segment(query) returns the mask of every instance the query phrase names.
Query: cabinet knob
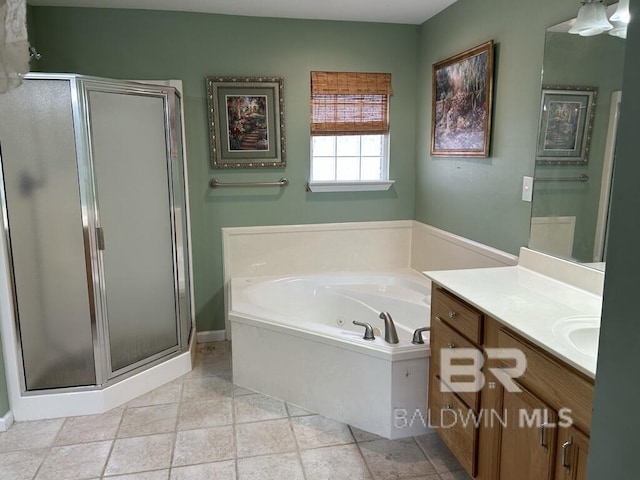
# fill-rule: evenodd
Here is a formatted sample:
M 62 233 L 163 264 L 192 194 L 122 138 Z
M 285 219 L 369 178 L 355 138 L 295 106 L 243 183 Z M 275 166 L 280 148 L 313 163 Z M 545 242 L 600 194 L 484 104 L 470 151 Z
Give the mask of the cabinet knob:
M 453 408 L 451 404 L 447 404 L 444 408 L 446 409 L 444 410 L 452 410 Z
M 456 348 L 454 347 L 456 346 L 452 343 L 449 343 L 447 346 L 447 348 L 452 349 Z
M 449 311 L 448 314 L 449 318 L 453 318 L 457 316 L 457 313 L 453 311 Z

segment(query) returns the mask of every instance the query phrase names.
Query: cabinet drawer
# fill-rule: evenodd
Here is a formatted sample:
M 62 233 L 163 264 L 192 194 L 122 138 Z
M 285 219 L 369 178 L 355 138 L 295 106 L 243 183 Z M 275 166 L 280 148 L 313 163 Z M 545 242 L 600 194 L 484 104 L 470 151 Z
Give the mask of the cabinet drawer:
M 438 318 L 433 318 L 431 328 L 431 350 L 432 354 L 431 367 L 433 374 L 441 375 L 440 369 L 442 365 L 441 356 L 441 351 L 444 350 L 465 348 L 479 350 L 477 347 Z M 474 411 L 478 412 L 479 400 L 479 395 L 477 391 L 464 391 L 462 392 L 456 392 Z M 456 382 L 473 382 L 478 380 L 479 375 L 453 375 L 452 380 Z M 452 361 L 454 365 L 459 363 L 459 361 Z M 449 387 L 446 383 L 444 387 Z
M 477 443 L 478 433 L 474 421 L 473 413 L 470 413 L 469 408 L 454 393 L 440 392 L 440 379 L 435 375 L 431 375 L 429 390 L 429 403 L 430 421 L 443 441 L 455 456 L 466 471 L 472 476 L 476 476 L 477 454 Z
M 456 330 L 473 342 L 477 344 L 482 344 L 483 315 L 472 307 L 438 287 L 434 287 L 432 297 L 432 318 L 437 317 L 449 324 Z
M 593 384 L 561 362 L 545 352 L 523 340 L 517 337 L 510 331 L 501 329 L 498 335 L 498 347 L 503 348 L 512 348 L 519 349 L 525 354 L 527 361 L 527 367 L 525 373 L 516 380 L 530 390 L 534 392 L 554 409 L 571 408 L 571 417 L 576 426 L 586 432 L 590 432 L 593 394 Z

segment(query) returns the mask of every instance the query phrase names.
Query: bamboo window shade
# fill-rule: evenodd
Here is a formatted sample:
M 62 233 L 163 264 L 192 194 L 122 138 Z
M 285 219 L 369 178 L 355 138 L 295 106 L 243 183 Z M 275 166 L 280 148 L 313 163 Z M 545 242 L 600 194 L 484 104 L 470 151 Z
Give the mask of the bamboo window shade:
M 389 128 L 388 113 L 388 99 L 392 92 L 390 73 L 359 73 L 337 72 L 311 72 L 311 135 L 343 135 L 386 134 Z

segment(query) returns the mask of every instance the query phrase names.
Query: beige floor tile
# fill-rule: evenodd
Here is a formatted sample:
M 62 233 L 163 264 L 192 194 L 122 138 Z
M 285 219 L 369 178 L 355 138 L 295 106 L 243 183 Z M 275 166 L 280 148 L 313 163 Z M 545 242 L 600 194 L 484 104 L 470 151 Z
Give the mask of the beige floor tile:
M 254 391 L 234 384 L 233 389 L 233 393 L 234 397 L 238 397 L 239 396 L 256 394 L 257 392 Z
M 287 411 L 290 417 L 294 417 L 310 415 L 315 415 L 316 413 L 305 409 L 299 406 L 290 403 L 286 403 L 286 405 Z
M 357 443 L 365 442 L 382 439 L 383 437 L 357 428 L 352 426 L 350 426 L 351 431 Z
M 4 452 L 22 450 L 44 448 L 53 445 L 56 436 L 64 423 L 64 419 L 54 419 L 50 420 L 43 420 L 19 422 L 14 423 L 6 432 L 0 433 L 0 452 Z
M 125 410 L 119 430 L 117 434 L 118 438 L 133 437 L 137 436 L 173 432 L 175 429 L 179 405 L 177 404 L 169 404 L 165 405 L 157 405 L 145 407 L 129 408 Z
M 414 480 L 471 480 L 436 435 L 427 435 L 413 439 L 389 441 L 378 436 L 319 416 L 302 408 L 232 384 L 229 373 L 231 347 L 229 341 L 200 345 L 195 372 L 184 376 L 105 414 L 30 422 L 18 422 L 8 432 L 0 433 L 0 480 L 14 480 L 52 478 L 63 480 L 69 478 L 98 479 L 105 464 L 105 480 L 236 480 L 265 480 L 272 479 L 341 480 L 410 478 Z
M 290 420 L 300 449 L 308 449 L 320 447 L 353 443 L 354 439 L 347 425 L 318 415 L 312 416 L 296 417 Z
M 464 470 L 460 470 L 458 471 L 453 472 L 441 473 L 439 474 L 441 480 L 473 480 Z
M 260 394 L 248 395 L 235 398 L 234 407 L 235 405 L 235 417 L 236 423 L 243 423 L 261 421 L 282 418 L 286 418 L 287 414 L 284 402 L 280 400 Z
M 205 377 L 196 377 L 185 380 L 183 390 L 182 401 L 195 401 L 210 400 L 224 397 L 231 398 L 233 385 L 228 378 L 217 376 L 209 376 Z
M 238 459 L 238 480 L 304 480 L 304 476 L 301 464 L 297 453 L 287 453 L 274 455 Z
M 281 419 L 254 423 L 240 424 L 236 424 L 237 453 L 238 457 L 245 457 L 278 453 L 292 452 L 296 450 L 296 446 L 292 430 L 288 419 Z
M 169 471 L 170 470 L 166 469 L 148 472 L 144 472 L 126 475 L 120 475 L 111 477 L 104 477 L 105 479 L 112 480 L 168 480 L 169 476 Z
M 220 462 L 173 468 L 171 472 L 170 480 L 236 480 L 235 461 L 226 461 L 224 462 Z
M 20 451 L 14 452 L 0 453 L 0 479 L 7 480 L 29 480 L 33 479 L 38 469 L 42 463 L 49 449 L 35 449 L 33 450 Z
M 301 456 L 307 480 L 367 480 L 372 478 L 355 444 L 329 447 L 301 451 Z
M 126 407 L 139 407 L 175 403 L 179 403 L 181 399 L 184 377 L 179 378 L 136 398 L 128 403 Z
M 431 434 L 416 437 L 416 441 L 422 449 L 438 473 L 446 473 L 452 471 L 462 470 L 462 467 L 458 461 L 435 432 Z
M 55 440 L 55 445 L 66 445 L 107 440 L 114 439 L 121 421 L 124 410 L 124 408 L 115 408 L 106 413 L 99 415 L 95 415 L 72 417 L 67 418 L 62 427 Z
M 215 342 L 199 344 L 197 350 L 197 360 L 206 362 L 218 359 L 230 360 L 231 356 L 231 341 L 223 341 L 221 342 Z
M 171 453 L 173 445 L 174 435 L 172 434 L 157 435 L 120 439 L 115 440 L 113 450 L 107 463 L 105 475 L 113 475 L 135 473 L 169 468 L 171 460 Z
M 227 460 L 235 458 L 234 431 L 232 426 L 216 427 L 216 428 L 182 431 L 177 433 L 172 465 L 174 466 L 181 466 Z
M 46 457 L 35 480 L 80 480 L 93 477 L 98 477 L 101 475 L 108 456 L 110 452 L 112 440 L 100 442 L 54 447 Z
M 414 477 L 420 475 L 432 475 L 437 473 L 429 461 L 413 439 L 413 438 L 393 441 L 384 439 L 359 444 L 362 454 L 369 468 L 376 479 L 397 479 Z
M 216 375 L 231 375 L 231 362 L 224 360 L 217 360 L 219 361 L 200 362 L 196 363 L 190 372 L 186 374 L 186 378 L 205 377 L 210 377 Z
M 233 402 L 231 398 L 220 398 L 215 400 L 188 402 L 183 402 L 180 406 L 178 417 L 178 430 L 183 430 L 228 425 L 233 424 Z

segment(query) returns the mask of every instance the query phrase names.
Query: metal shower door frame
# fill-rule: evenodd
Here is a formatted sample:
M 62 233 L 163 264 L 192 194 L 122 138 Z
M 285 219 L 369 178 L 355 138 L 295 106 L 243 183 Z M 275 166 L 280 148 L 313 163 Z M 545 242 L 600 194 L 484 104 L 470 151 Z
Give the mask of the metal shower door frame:
M 173 354 L 180 352 L 183 348 L 181 335 L 178 291 L 178 253 L 176 247 L 176 221 L 174 212 L 175 198 L 173 187 L 172 137 L 182 132 L 175 132 L 175 126 L 171 121 L 172 109 L 176 108 L 171 96 L 176 94 L 174 87 L 168 87 L 139 84 L 132 82 L 81 76 L 76 76 L 79 112 L 82 117 L 81 125 L 84 131 L 76 138 L 81 138 L 88 161 L 78 164 L 79 174 L 85 187 L 81 189 L 83 216 L 87 216 L 87 227 L 85 242 L 87 246 L 87 271 L 91 273 L 93 289 L 93 304 L 95 308 L 95 329 L 94 352 L 98 385 L 103 385 L 118 377 L 132 373 L 141 367 L 151 364 Z M 89 96 L 90 91 L 117 94 L 158 97 L 163 99 L 165 134 L 167 178 L 167 184 L 170 206 L 169 211 L 172 241 L 172 258 L 174 277 L 174 313 L 177 344 L 142 360 L 116 370 L 112 369 L 110 346 L 109 329 L 103 259 L 99 244 L 98 232 L 100 226 L 99 201 L 91 140 L 91 130 Z

